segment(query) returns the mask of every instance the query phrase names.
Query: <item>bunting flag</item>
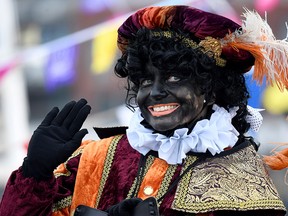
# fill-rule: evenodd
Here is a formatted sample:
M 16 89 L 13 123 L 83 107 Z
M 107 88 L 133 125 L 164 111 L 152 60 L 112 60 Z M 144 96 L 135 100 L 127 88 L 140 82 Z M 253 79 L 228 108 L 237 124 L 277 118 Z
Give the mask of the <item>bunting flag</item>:
M 80 3 L 80 9 L 85 13 L 97 13 L 103 11 L 108 7 L 108 8 L 112 5 L 107 4 L 107 2 L 105 1 L 99 0 L 101 1 L 89 0 L 81 0 Z M 109 4 L 109 1 L 108 2 Z
M 115 26 L 108 28 L 106 28 L 101 31 L 97 35 L 93 40 L 92 49 L 92 63 L 91 68 L 93 72 L 100 74 L 105 72 L 113 65 L 117 50 L 117 27 L 115 24 Z
M 47 91 L 49 92 L 53 91 L 58 87 L 64 85 L 68 85 L 74 82 L 76 72 L 75 69 L 76 57 L 77 51 L 76 46 L 71 46 L 73 47 L 65 48 L 65 49 L 54 52 L 52 52 L 48 58 L 44 74 L 45 80 L 45 86 Z

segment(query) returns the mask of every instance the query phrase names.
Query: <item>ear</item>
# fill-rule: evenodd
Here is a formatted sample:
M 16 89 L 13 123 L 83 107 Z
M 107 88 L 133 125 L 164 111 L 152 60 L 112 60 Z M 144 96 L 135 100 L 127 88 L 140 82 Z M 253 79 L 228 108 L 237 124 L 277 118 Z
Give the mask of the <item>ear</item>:
M 208 95 L 206 96 L 207 100 L 206 98 L 206 104 L 209 105 L 213 105 L 215 103 L 216 99 L 215 93 L 210 94 L 212 95 Z

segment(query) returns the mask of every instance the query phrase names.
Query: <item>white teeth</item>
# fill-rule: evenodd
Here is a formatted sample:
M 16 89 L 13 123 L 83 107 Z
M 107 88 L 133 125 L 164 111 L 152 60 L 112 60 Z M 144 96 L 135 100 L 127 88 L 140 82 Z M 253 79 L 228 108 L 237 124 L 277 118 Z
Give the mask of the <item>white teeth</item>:
M 174 105 L 169 105 L 167 106 L 163 106 L 153 107 L 153 111 L 158 112 L 164 111 L 176 108 L 178 106 Z

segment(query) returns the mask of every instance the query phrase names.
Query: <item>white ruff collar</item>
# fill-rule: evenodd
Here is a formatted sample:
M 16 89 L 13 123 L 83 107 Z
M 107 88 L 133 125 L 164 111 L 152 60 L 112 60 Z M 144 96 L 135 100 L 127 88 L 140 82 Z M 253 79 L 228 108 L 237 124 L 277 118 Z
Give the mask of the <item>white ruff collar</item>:
M 225 109 L 214 104 L 213 107 L 214 112 L 211 116 L 210 120 L 204 119 L 197 122 L 190 134 L 188 134 L 188 128 L 184 128 L 176 129 L 172 137 L 167 137 L 159 133 L 153 133 L 153 130 L 146 128 L 139 123 L 143 120 L 143 118 L 139 109 L 136 110 L 133 115 L 129 126 L 127 130 L 127 137 L 131 146 L 141 154 L 146 155 L 150 150 L 157 151 L 159 158 L 164 159 L 169 164 L 181 164 L 183 159 L 186 158 L 186 154 L 190 151 L 200 153 L 204 153 L 208 151 L 213 155 L 221 152 L 227 147 L 233 147 L 237 141 L 239 133 L 238 132 L 231 123 L 232 119 L 236 114 L 237 108 L 231 108 L 228 113 Z

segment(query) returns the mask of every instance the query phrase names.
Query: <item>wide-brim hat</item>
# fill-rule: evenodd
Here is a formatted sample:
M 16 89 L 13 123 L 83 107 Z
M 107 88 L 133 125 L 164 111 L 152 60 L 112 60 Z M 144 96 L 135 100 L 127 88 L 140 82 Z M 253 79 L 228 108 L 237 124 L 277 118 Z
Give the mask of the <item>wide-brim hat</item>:
M 180 6 L 163 6 L 149 7 L 138 10 L 133 14 L 119 27 L 117 44 L 122 53 L 125 53 L 128 45 L 135 37 L 138 30 L 144 27 L 151 29 L 160 29 L 164 31 L 171 31 L 179 29 L 183 32 L 191 34 L 199 40 L 198 46 L 203 47 L 203 52 L 215 52 L 214 58 L 219 62 L 219 66 L 234 68 L 243 73 L 248 72 L 254 64 L 254 71 L 253 78 L 261 83 L 265 76 L 268 83 L 276 83 L 281 89 L 288 86 L 288 80 L 287 76 L 288 70 L 288 42 L 283 40 L 281 41 L 275 39 L 271 29 L 265 20 L 263 20 L 257 12 L 246 10 L 243 16 L 246 20 L 240 25 L 233 21 L 223 16 L 203 11 L 192 7 L 178 5 Z M 220 48 L 220 53 L 217 52 Z

